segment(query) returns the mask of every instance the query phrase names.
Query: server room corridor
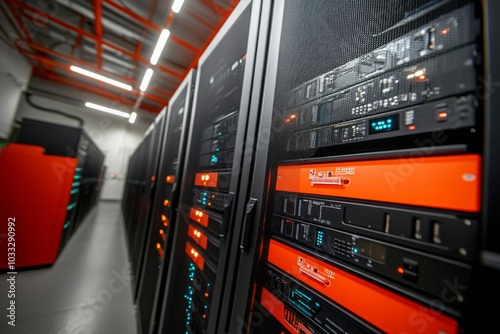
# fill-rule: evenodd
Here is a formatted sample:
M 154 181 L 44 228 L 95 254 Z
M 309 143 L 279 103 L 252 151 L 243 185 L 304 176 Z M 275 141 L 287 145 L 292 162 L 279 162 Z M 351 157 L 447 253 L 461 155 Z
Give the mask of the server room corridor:
M 129 264 L 123 220 L 120 208 L 120 202 L 108 201 L 100 201 L 85 219 L 61 253 L 53 266 L 39 269 L 27 270 L 18 270 L 16 277 L 16 289 L 15 298 L 16 312 L 15 327 L 8 324 L 9 319 L 4 316 L 0 324 L 0 333 L 31 334 L 106 334 L 110 333 L 131 334 L 137 333 L 132 294 L 132 283 L 129 273 Z M 0 284 L 2 307 L 5 313 L 8 289 L 7 275 L 3 272 Z M 18 243 L 17 247 L 28 247 Z

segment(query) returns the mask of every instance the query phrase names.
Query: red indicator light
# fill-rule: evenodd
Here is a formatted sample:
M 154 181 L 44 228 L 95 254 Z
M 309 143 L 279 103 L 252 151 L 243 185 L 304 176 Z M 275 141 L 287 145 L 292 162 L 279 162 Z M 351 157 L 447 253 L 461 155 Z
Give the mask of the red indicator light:
M 402 267 L 398 267 L 397 270 L 399 274 L 404 274 L 404 269 Z
M 297 116 L 294 114 L 293 114 L 288 117 L 291 119 L 295 119 Z
M 449 32 L 449 28 L 445 28 L 447 29 L 443 29 L 439 32 L 443 35 L 445 35 Z
M 448 115 L 448 113 L 446 112 L 439 112 L 438 114 L 438 118 L 441 119 L 446 119 Z
M 416 126 L 415 125 L 411 125 L 407 128 L 412 131 L 416 129 Z

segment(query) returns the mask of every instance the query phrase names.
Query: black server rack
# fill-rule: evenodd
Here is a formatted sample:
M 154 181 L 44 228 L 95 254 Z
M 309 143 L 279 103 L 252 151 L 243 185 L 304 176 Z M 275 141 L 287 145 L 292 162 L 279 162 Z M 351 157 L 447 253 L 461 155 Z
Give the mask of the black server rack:
M 483 285 L 498 277 L 498 248 L 493 245 L 498 235 L 494 222 L 499 217 L 490 197 L 498 192 L 498 177 L 494 172 L 498 165 L 498 136 L 493 130 L 499 121 L 493 112 L 498 103 L 491 80 L 499 75 L 497 66 L 498 46 L 493 42 L 498 35 L 498 4 L 493 1 L 432 0 L 375 2 L 371 1 L 302 2 L 279 0 L 274 2 L 259 135 L 271 139 L 258 141 L 246 216 L 239 247 L 241 252 L 228 333 L 473 333 L 495 317 L 484 318 L 487 307 L 479 300 L 498 297 L 498 288 Z
M 244 198 L 249 173 L 248 166 L 253 150 L 244 145 L 248 135 L 254 140 L 258 114 L 250 112 L 252 89 L 260 90 L 260 75 L 253 71 L 258 67 L 262 71 L 262 59 L 258 59 L 257 44 L 262 17 L 262 1 L 241 1 L 232 13 L 200 59 L 198 65 L 192 113 L 176 223 L 173 237 L 174 241 L 167 276 L 159 327 L 160 333 L 218 333 L 223 329 L 217 328 L 223 295 L 233 293 L 228 288 L 235 272 L 229 269 L 230 247 L 232 239 L 240 234 L 241 226 L 238 216 L 243 214 L 237 210 L 237 203 Z
M 21 128 L 18 133 L 15 140 L 18 143 L 40 146 L 44 148 L 44 153 L 51 155 L 62 156 L 70 158 L 77 158 L 78 164 L 75 170 L 74 180 L 70 194 L 70 204 L 68 205 L 65 225 L 64 223 L 59 248 L 60 253 L 64 247 L 96 203 L 102 183 L 104 162 L 105 155 L 94 142 L 83 128 L 68 126 L 26 118 L 22 120 Z M 54 170 L 57 172 L 61 166 L 54 165 Z
M 137 156 L 134 156 L 134 166 L 138 167 L 139 172 L 136 177 L 138 187 L 135 199 L 131 202 L 132 208 L 130 224 L 128 227 L 128 233 L 129 249 L 132 267 L 133 278 L 133 287 L 134 299 L 137 295 L 139 286 L 142 264 L 143 264 L 146 241 L 150 223 L 150 218 L 157 177 L 159 158 L 164 131 L 166 112 L 166 107 L 157 116 L 154 121 L 145 133 L 142 141 L 137 149 Z
M 136 302 L 140 333 L 155 333 L 158 328 L 158 320 L 164 288 L 164 281 L 169 264 L 169 258 L 178 203 L 179 192 L 181 184 L 189 121 L 190 117 L 196 70 L 192 69 L 180 85 L 170 100 L 166 117 L 165 133 L 161 147 L 160 158 L 154 199 L 151 210 L 151 219 L 146 249 L 144 254 L 145 258 L 142 270 Z

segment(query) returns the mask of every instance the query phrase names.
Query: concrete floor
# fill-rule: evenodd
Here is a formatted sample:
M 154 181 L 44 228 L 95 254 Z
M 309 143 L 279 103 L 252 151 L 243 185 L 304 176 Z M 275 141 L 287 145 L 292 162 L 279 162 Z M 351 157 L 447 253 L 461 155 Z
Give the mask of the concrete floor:
M 119 202 L 104 202 L 98 203 L 66 245 L 53 266 L 47 268 L 27 270 L 19 270 L 16 279 L 16 316 L 15 327 L 9 326 L 7 317 L 8 297 L 7 274 L 0 274 L 0 333 L 31 334 L 137 334 L 136 317 L 133 302 L 131 277 L 129 273 L 129 262 L 125 236 L 125 231 Z

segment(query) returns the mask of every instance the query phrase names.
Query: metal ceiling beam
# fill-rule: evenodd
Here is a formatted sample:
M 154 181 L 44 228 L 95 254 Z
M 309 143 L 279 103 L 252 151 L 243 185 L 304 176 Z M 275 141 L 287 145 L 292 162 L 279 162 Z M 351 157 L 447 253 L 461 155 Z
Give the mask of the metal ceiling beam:
M 37 51 L 48 54 L 52 55 L 61 59 L 67 60 L 70 63 L 75 64 L 79 64 L 83 66 L 87 69 L 92 69 L 95 65 L 92 63 L 86 62 L 58 52 L 35 43 L 28 43 L 29 47 Z M 126 83 L 130 84 L 134 86 L 139 86 L 141 83 L 133 79 L 129 78 L 116 74 L 111 74 L 116 78 Z M 152 90 L 158 92 L 158 93 L 168 97 L 172 96 L 172 93 L 162 90 L 156 87 L 151 87 Z M 67 68 L 68 68 L 68 64 L 61 64 Z M 24 53 L 22 50 L 19 51 Z M 164 100 L 160 102 L 164 102 Z
M 107 4 L 119 11 L 125 14 L 147 27 L 158 32 L 159 32 L 163 29 L 150 21 L 144 18 L 124 7 L 118 4 L 111 0 L 102 0 Z M 169 38 L 179 44 L 187 48 L 196 53 L 199 51 L 199 48 L 178 37 L 173 34 L 171 34 Z
M 94 86 L 89 85 L 81 83 L 68 79 L 61 77 L 57 75 L 44 72 L 38 69 L 35 69 L 35 74 L 43 78 L 75 87 L 81 89 L 83 89 L 97 93 L 97 94 L 119 102 L 124 104 L 128 106 L 133 106 L 135 102 L 115 94 L 104 91 Z M 154 107 L 150 105 L 143 105 L 142 108 L 143 109 L 157 114 L 159 112 L 157 107 Z
M 55 17 L 47 15 L 46 18 L 47 20 L 65 28 L 83 36 L 90 39 L 96 43 L 100 42 L 104 45 L 125 55 L 142 63 L 149 65 L 150 63 L 149 61 L 127 50 L 121 48 L 113 44 L 103 40 L 91 33 L 67 23 Z M 19 0 L 10 0 L 11 3 L 15 4 L 24 9 L 32 13 L 38 13 L 39 10 L 29 5 L 23 3 Z M 172 75 L 182 79 L 184 76 L 180 73 L 169 69 L 163 66 L 157 66 L 157 68 L 164 72 Z M 32 17 L 29 18 L 33 19 Z
M 62 64 L 50 59 L 37 54 L 25 52 L 26 55 L 31 56 L 36 58 L 38 62 L 62 69 L 63 70 L 72 76 L 75 74 L 70 70 L 66 64 Z M 164 104 L 168 103 L 168 99 L 161 98 L 155 95 L 148 93 L 143 93 L 144 97 L 151 100 Z M 137 97 L 141 95 L 141 92 L 137 90 L 131 90 L 128 94 L 132 94 Z M 96 88 L 98 92 L 102 92 L 103 90 L 99 88 Z M 115 97 L 120 94 L 113 93 Z M 114 87 L 109 86 L 110 89 Z
M 101 0 L 93 0 L 94 12 L 94 27 L 95 33 L 98 39 L 97 43 L 96 44 L 96 49 L 97 53 L 96 54 L 97 66 L 100 71 L 102 68 L 102 54 L 103 50 L 102 45 L 102 4 Z

